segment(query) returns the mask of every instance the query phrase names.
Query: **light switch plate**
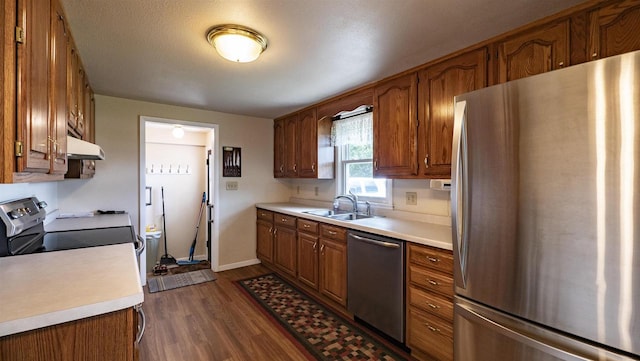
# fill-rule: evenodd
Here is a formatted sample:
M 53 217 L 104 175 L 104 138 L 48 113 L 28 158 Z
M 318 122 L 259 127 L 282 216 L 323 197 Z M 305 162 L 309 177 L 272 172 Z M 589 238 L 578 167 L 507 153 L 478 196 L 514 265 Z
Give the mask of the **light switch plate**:
M 226 190 L 238 190 L 238 182 L 236 181 L 227 181 L 226 184 Z

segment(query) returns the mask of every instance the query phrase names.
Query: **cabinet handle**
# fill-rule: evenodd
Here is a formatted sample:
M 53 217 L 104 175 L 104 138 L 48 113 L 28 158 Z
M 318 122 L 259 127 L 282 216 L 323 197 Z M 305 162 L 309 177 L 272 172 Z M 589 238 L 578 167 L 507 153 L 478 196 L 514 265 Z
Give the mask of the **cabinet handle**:
M 440 306 L 432 304 L 433 303 L 426 302 L 427 306 L 433 309 L 439 309 L 440 307 Z
M 434 257 L 427 256 L 427 260 L 431 262 L 435 263 L 439 262 L 439 259 Z
M 325 246 L 324 243 L 322 246 L 321 244 L 320 250 L 321 254 L 324 254 L 324 250 Z
M 282 173 L 283 173 L 283 167 L 285 167 L 281 164 L 279 168 L 279 172 Z
M 141 322 L 138 324 L 138 328 L 136 338 L 134 343 L 139 344 L 144 334 L 146 326 L 146 317 L 141 304 L 135 306 L 136 311 L 140 317 Z
M 337 232 L 328 230 L 327 233 L 331 234 L 329 235 L 335 235 L 333 236 L 337 235 Z
M 427 279 L 427 282 L 432 285 L 438 285 L 438 282 L 430 279 Z
M 274 238 L 276 236 L 277 232 L 277 228 L 274 228 L 273 232 Z
M 315 162 L 313 163 L 311 169 L 312 167 L 312 172 L 316 173 L 314 172 L 316 171 L 315 168 Z
M 592 54 L 592 58 L 596 58 L 598 56 L 597 52 L 593 52 Z
M 273 227 L 270 227 L 269 232 L 270 233 L 274 233 L 274 231 Z
M 285 218 L 281 218 L 281 221 L 284 223 L 288 222 L 287 221 L 287 219 Z
M 430 324 L 426 323 L 425 324 L 425 325 L 429 330 L 433 332 L 437 332 L 440 333 L 440 329 L 432 326 Z
M 313 247 L 314 253 L 316 250 L 317 246 L 317 242 L 318 241 L 314 242 Z
M 297 172 L 297 164 L 294 164 L 293 169 L 294 172 Z
M 374 169 L 377 170 L 378 170 L 378 167 L 377 160 L 374 160 Z
M 303 227 L 308 229 L 309 227 L 310 229 L 310 225 L 306 224 L 303 224 Z
M 564 67 L 564 62 L 559 62 L 558 66 L 559 64 L 559 67 Z
M 424 162 L 425 168 L 429 168 L 428 161 L 428 156 L 429 158 L 428 153 L 426 156 L 425 154 Z

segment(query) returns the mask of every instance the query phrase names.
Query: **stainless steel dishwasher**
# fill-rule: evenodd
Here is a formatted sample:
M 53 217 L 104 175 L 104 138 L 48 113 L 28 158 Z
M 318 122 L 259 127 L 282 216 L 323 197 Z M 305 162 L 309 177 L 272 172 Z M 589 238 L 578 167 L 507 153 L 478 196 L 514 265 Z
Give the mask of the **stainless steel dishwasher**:
M 381 331 L 397 341 L 403 343 L 405 336 L 404 269 L 404 258 L 405 246 L 403 241 L 355 231 L 349 231 L 347 244 L 348 270 L 348 275 L 347 309 L 358 318 Z

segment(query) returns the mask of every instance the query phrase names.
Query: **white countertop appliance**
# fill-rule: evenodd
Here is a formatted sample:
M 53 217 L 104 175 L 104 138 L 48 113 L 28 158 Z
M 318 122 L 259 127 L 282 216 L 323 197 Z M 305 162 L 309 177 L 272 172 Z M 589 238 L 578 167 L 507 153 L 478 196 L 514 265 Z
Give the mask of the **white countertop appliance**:
M 66 229 L 59 229 L 47 232 L 43 225 L 46 215 L 46 203 L 40 201 L 35 197 L 29 197 L 0 203 L 0 253 L 0 257 L 34 253 L 56 251 L 126 243 L 135 243 L 138 257 L 144 248 L 144 240 L 136 235 L 133 226 L 101 227 L 92 227 L 96 222 L 89 222 L 87 228 L 77 227 Z
M 640 360 L 640 200 L 638 191 L 640 180 L 640 50 L 482 89 L 455 97 L 455 113 L 451 194 L 455 284 L 454 319 L 454 357 L 456 361 L 524 360 L 530 361 L 585 360 Z

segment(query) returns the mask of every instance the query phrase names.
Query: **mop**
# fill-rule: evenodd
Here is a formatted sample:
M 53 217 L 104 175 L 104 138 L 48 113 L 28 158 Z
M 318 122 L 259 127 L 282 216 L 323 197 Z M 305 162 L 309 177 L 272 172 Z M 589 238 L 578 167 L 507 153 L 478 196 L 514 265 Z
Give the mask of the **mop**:
M 162 210 L 163 212 L 162 216 L 163 222 L 164 244 L 165 253 L 161 257 L 160 261 L 160 265 L 169 265 L 176 264 L 176 259 L 172 256 L 168 254 L 167 243 L 166 226 L 164 198 L 164 194 L 163 187 L 161 187 Z
M 197 264 L 201 262 L 200 260 L 193 260 L 195 248 L 197 240 L 198 232 L 203 212 L 205 206 L 206 198 L 206 192 L 203 192 L 202 200 L 196 225 L 196 230 L 194 239 L 190 247 L 188 260 L 181 260 L 177 261 L 177 265 L 188 265 Z

